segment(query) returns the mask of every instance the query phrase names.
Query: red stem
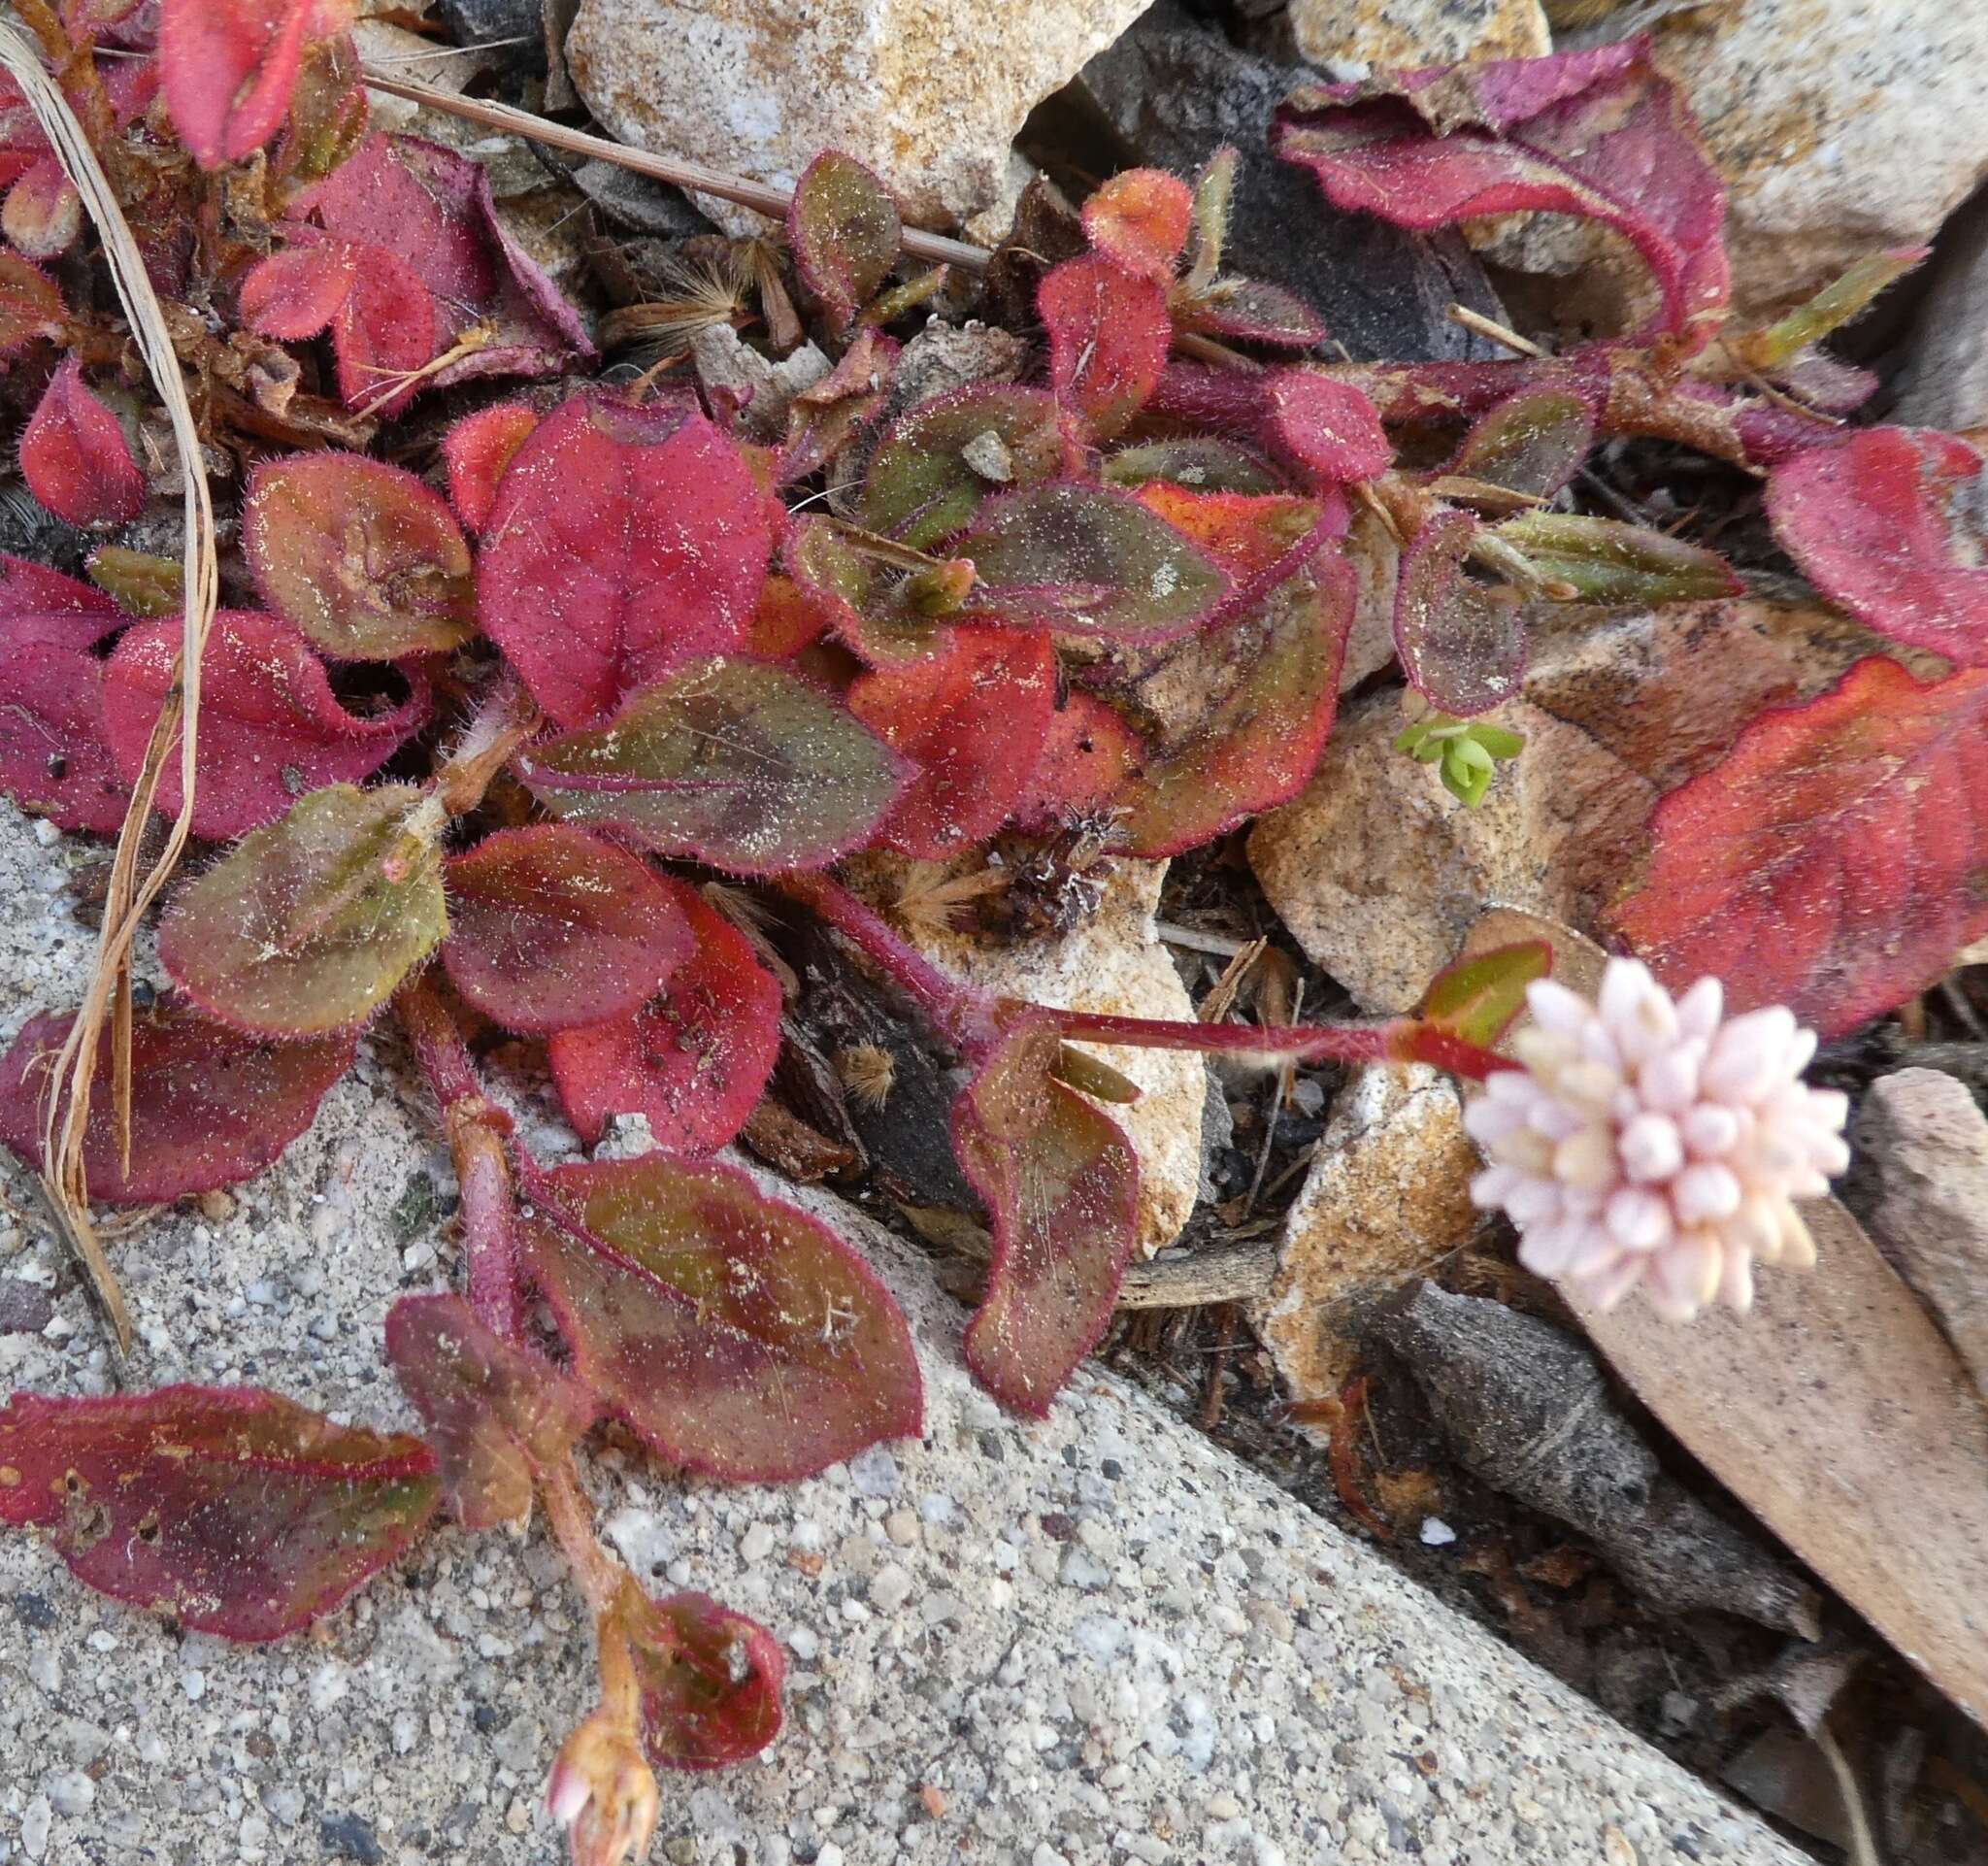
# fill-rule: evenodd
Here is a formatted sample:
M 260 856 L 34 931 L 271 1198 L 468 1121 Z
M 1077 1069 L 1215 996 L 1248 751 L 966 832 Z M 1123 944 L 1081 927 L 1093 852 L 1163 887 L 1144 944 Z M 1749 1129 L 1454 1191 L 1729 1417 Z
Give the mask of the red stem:
M 1299 1026 L 1267 1026 L 1147 1019 L 1107 1014 L 1050 1011 L 1064 1036 L 1128 1046 L 1267 1054 L 1301 1060 L 1378 1061 L 1396 1055 L 1396 1025 Z

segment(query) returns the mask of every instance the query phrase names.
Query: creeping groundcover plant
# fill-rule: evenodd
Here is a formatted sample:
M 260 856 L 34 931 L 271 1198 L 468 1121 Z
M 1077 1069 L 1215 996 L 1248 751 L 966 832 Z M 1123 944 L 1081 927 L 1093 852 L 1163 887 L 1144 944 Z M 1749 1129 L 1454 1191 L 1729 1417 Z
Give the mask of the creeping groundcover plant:
M 754 242 L 720 315 L 807 321 L 835 363 L 769 443 L 662 371 L 604 381 L 583 321 L 503 228 L 478 166 L 427 141 L 375 132 L 336 4 L 34 5 L 21 7 L 68 106 L 57 138 L 28 72 L 6 105 L 0 351 L 25 415 L 20 474 L 49 514 L 96 537 L 86 582 L 16 558 L 0 566 L 0 788 L 64 830 L 117 835 L 126 895 L 149 816 L 192 838 L 155 926 L 166 989 L 138 1005 L 114 967 L 81 1009 L 30 1019 L 0 1066 L 0 1135 L 71 1207 L 157 1204 L 248 1179 L 304 1131 L 377 1019 L 405 1032 L 448 1139 L 460 1187 L 463 1287 L 401 1299 L 385 1317 L 386 1350 L 420 1435 L 342 1426 L 265 1389 L 178 1386 L 92 1400 L 17 1396 L 0 1413 L 0 1521 L 42 1533 L 87 1584 L 224 1637 L 275 1640 L 329 1612 L 446 1513 L 470 1530 L 544 1516 L 595 1619 L 601 1698 L 564 1746 L 547 1793 L 582 1866 L 640 1855 L 657 1820 L 656 1768 L 711 1768 L 758 1752 L 779 1728 L 782 1654 L 766 1630 L 699 1593 L 655 1598 L 601 1548 L 575 1457 L 612 1419 L 670 1467 L 731 1483 L 793 1480 L 921 1427 L 919 1368 L 891 1296 L 846 1241 L 712 1158 L 759 1101 L 779 1042 L 780 985 L 732 904 L 826 922 L 962 1062 L 951 1142 L 990 1221 L 994 1257 L 965 1354 L 1001 1403 L 1039 1416 L 1101 1335 L 1134 1245 L 1136 1155 L 1110 1111 L 1137 1092 L 1083 1042 L 1439 1066 L 1488 1084 L 1469 1118 L 1490 1160 L 1476 1190 L 1518 1225 L 1524 1262 L 1604 1303 L 1639 1291 L 1671 1316 L 1749 1298 L 1752 1266 L 1812 1254 L 1793 1206 L 1843 1167 L 1842 1102 L 1800 1083 L 1812 1044 L 1902 1000 L 1988 927 L 1977 811 L 1988 788 L 1988 582 L 1963 533 L 1982 459 L 1950 436 L 1843 422 L 1872 384 L 1816 346 L 1918 256 L 1887 252 L 1769 328 L 1730 322 L 1718 181 L 1642 44 L 1301 90 L 1281 111 L 1275 146 L 1335 203 L 1422 230 L 1526 209 L 1602 221 L 1647 268 L 1646 325 L 1563 353 L 1443 365 L 1323 362 L 1329 332 L 1285 292 L 1223 270 L 1233 150 L 1193 179 L 1137 170 L 1096 189 L 1059 263 L 1017 244 L 997 263 L 1037 282 L 1030 374 L 911 401 L 894 382 L 907 318 L 949 283 L 907 264 L 896 204 L 858 163 L 829 152 L 802 177 L 781 242 Z M 1719 597 L 1739 580 L 1697 545 L 1571 510 L 1563 495 L 1598 443 L 1639 436 L 1693 448 L 1763 477 L 1777 540 L 1823 593 L 1879 634 L 1951 664 L 1934 679 L 1874 655 L 1814 701 L 1762 715 L 1718 764 L 1661 801 L 1642 880 L 1611 911 L 1628 949 L 1592 1007 L 1547 981 L 1544 946 L 1508 947 L 1446 973 L 1415 1016 L 1340 1028 L 1150 1022 L 1018 1003 L 947 977 L 834 870 L 866 849 L 935 863 L 1082 832 L 1111 855 L 1168 857 L 1206 844 L 1306 785 L 1331 732 L 1356 591 L 1349 527 L 1392 558 L 1394 648 L 1419 708 L 1402 745 L 1473 801 L 1524 744 L 1484 716 L 1517 694 L 1541 607 Z M 106 263 L 119 240 L 150 287 L 204 460 L 232 502 L 240 607 L 117 536 L 181 471 L 173 425 L 140 382 Z M 559 1099 L 582 1142 L 641 1113 L 655 1152 L 547 1167 L 489 1095 L 468 1038 L 491 1026 L 542 1044 Z M 1509 1061 L 1493 1050 L 1530 987 L 1534 1022 Z

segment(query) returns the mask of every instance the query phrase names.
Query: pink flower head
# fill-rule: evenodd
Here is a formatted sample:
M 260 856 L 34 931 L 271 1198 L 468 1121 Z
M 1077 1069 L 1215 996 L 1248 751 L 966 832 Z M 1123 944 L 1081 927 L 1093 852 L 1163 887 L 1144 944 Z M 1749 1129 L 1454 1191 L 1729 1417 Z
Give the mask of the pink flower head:
M 1520 1231 L 1519 1260 L 1538 1275 L 1570 1283 L 1583 1299 L 1606 1311 L 1639 1285 L 1665 1317 L 1683 1321 L 1714 1299 L 1742 1312 L 1751 1305 L 1753 1262 L 1813 1264 L 1814 1242 L 1792 1201 L 1823 1195 L 1847 1163 L 1845 1096 L 1800 1081 L 1817 1041 L 1784 1007 L 1764 1008 L 1722 1022 L 1723 995 L 1718 981 L 1705 978 L 1674 1001 L 1638 961 L 1610 959 L 1597 1005 L 1547 980 L 1528 988 L 1533 1021 L 1513 1042 L 1522 1068 L 1494 1073 L 1464 1117 L 1491 1163 L 1472 1183 L 1476 1204 L 1504 1210 Z

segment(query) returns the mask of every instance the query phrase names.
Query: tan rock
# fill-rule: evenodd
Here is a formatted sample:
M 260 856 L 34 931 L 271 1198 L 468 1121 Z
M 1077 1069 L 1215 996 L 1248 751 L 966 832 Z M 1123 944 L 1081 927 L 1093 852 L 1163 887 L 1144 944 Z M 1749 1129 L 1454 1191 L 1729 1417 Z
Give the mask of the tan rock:
M 1295 1398 L 1312 1401 L 1337 1394 L 1352 1371 L 1356 1349 L 1354 1326 L 1361 1309 L 1430 1267 L 1470 1236 L 1477 1219 L 1467 1189 L 1479 1161 L 1462 1128 L 1460 1099 L 1451 1081 L 1433 1069 L 1374 1066 L 1360 1070 L 1341 1092 L 1297 1198 L 1287 1213 L 1273 1289 L 1250 1318 Z
M 837 147 L 874 167 L 900 195 L 910 219 L 929 226 L 961 220 L 999 201 L 1010 179 L 1011 144 L 1030 110 L 1120 35 L 1144 9 L 1145 0 L 1038 0 L 1027 6 L 979 4 L 979 0 L 582 0 L 566 42 L 567 62 L 580 94 L 610 132 L 627 143 L 714 165 L 777 186 L 790 186 L 820 149 Z M 741 232 L 762 226 L 757 217 L 716 204 L 706 209 Z
M 1548 23 L 1539 0 L 1292 0 L 1288 15 L 1301 56 L 1339 75 L 1344 66 L 1411 67 L 1469 59 L 1538 56 L 1552 50 Z

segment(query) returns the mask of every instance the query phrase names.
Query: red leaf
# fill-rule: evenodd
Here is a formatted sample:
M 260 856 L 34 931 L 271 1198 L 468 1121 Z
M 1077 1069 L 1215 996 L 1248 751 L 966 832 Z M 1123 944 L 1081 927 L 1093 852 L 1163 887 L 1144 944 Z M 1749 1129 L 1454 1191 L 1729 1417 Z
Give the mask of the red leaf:
M 844 326 L 877 291 L 896 262 L 903 231 L 896 200 L 870 169 L 840 150 L 828 150 L 816 156 L 799 178 L 786 219 L 788 241 L 800 277 Z
M 1410 683 L 1441 710 L 1461 717 L 1482 713 L 1516 696 L 1526 662 L 1526 638 L 1517 592 L 1474 581 L 1463 568 L 1476 531 L 1476 521 L 1460 511 L 1444 510 L 1423 521 L 1402 555 L 1393 617 L 1395 643 Z
M 116 835 L 124 820 L 130 792 L 116 772 L 102 726 L 102 664 L 88 653 L 42 640 L 15 641 L 9 632 L 5 656 L 0 656 L 0 787 L 20 806 L 47 816 L 61 828 Z M 36 617 L 30 623 L 59 627 L 64 618 Z
M 1165 284 L 1172 280 L 1183 251 L 1193 216 L 1194 196 L 1186 184 L 1175 177 L 1153 169 L 1126 171 L 1107 180 L 1085 202 L 1082 212 L 1083 227 L 1094 248 L 1125 269 Z
M 442 955 L 450 979 L 468 1003 L 509 1030 L 538 1035 L 634 1015 L 697 949 L 693 930 L 678 905 L 677 893 L 641 860 L 604 838 L 562 824 L 539 824 L 500 831 L 444 865 L 451 926 Z
M 1101 254 L 1067 261 L 1045 274 L 1038 292 L 1038 309 L 1049 339 L 1051 380 L 1058 399 L 1080 416 L 1098 438 L 1109 439 L 1126 426 L 1150 395 L 1165 366 L 1174 334 L 1164 287 L 1153 280 L 1129 271 Z
M 154 1204 L 238 1183 L 263 1170 L 312 1124 L 323 1097 L 350 1067 L 357 1040 L 348 1034 L 281 1044 L 241 1034 L 171 1000 L 132 1020 L 130 1168 L 123 1167 L 114 1115 L 109 1030 L 101 1038 L 84 1138 L 83 1161 L 92 1198 L 116 1205 Z M 71 1026 L 67 1016 L 44 1015 L 28 1020 L 0 1064 L 0 1142 L 38 1168 L 50 1063 Z
M 695 889 L 671 878 L 658 877 L 679 924 L 687 921 L 696 949 L 670 971 L 666 989 L 633 1013 L 585 1027 L 557 1030 L 547 1043 L 550 1067 L 567 1116 L 585 1145 L 595 1145 L 614 1115 L 644 1115 L 658 1145 L 671 1153 L 696 1155 L 712 1152 L 735 1137 L 764 1091 L 779 1050 L 781 996 L 778 982 L 756 956 L 745 935 Z
M 1988 933 L 1988 904 L 1980 880 L 1988 865 L 1988 673 L 1969 671 L 1924 685 L 1887 657 L 1859 661 L 1834 689 L 1800 706 L 1767 712 L 1750 724 L 1723 760 L 1664 797 L 1651 819 L 1654 851 L 1639 887 L 1611 915 L 1613 926 L 1673 989 L 1706 974 L 1721 977 L 1735 1010 L 1783 1002 L 1826 1038 L 1843 1033 L 1938 981 L 1962 947 Z
M 417 1440 L 341 1425 L 262 1388 L 180 1385 L 103 1399 L 60 1399 L 19 1393 L 0 1413 L 0 1523 L 40 1529 L 81 1581 L 115 1598 L 169 1615 L 185 1628 L 248 1642 L 278 1639 L 329 1613 L 414 1542 L 431 1516 L 437 1496 L 434 1455 Z
M 579 1377 L 649 1446 L 676 1465 L 733 1482 L 781 1482 L 807 1477 L 879 1442 L 919 1433 L 923 1401 L 916 1358 L 898 1306 L 860 1255 L 835 1234 L 793 1207 L 766 1197 L 739 1171 L 647 1155 L 632 1160 L 567 1166 L 534 1177 L 530 1189 L 537 1215 L 524 1227 L 528 1267 L 549 1302 Z
M 962 1168 L 988 1210 L 993 1227 L 993 1258 L 984 1296 L 965 1334 L 966 1360 L 974 1373 L 1005 1405 L 1031 1416 L 1045 1416 L 1055 1394 L 1109 1325 L 1119 1283 L 1136 1245 L 1138 1159 L 1122 1129 L 1093 1104 L 1051 1077 L 1063 1045 L 1050 1015 L 1016 1006 L 1007 1033 L 952 1106 L 952 1144 Z
M 536 411 L 521 401 L 496 403 L 452 424 L 442 444 L 450 501 L 463 524 L 473 532 L 481 532 L 488 520 L 504 472 L 540 421 Z
M 119 422 L 107 406 L 83 383 L 80 362 L 72 355 L 60 366 L 48 384 L 20 442 L 19 464 L 30 492 L 46 509 L 66 522 L 78 526 L 129 521 L 144 509 L 148 488 Z
M 276 133 L 286 114 L 316 10 L 315 0 L 167 0 L 160 10 L 160 66 L 166 103 L 182 139 L 202 166 L 210 169 L 249 156 Z
M 68 250 L 81 231 L 83 220 L 82 199 L 61 162 L 51 154 L 34 163 L 14 183 L 0 212 L 0 231 L 28 259 L 51 259 Z
M 1015 827 L 1032 832 L 1047 831 L 1077 816 L 1108 809 L 1143 753 L 1143 741 L 1120 714 L 1094 696 L 1079 690 L 1069 693 L 1062 708 L 1053 715 L 1041 755 L 1011 816 Z
M 40 269 L 16 253 L 0 248 L 0 356 L 14 356 L 37 339 L 60 339 L 66 326 L 67 309 L 59 289 Z
M 1722 242 L 1724 192 L 1680 100 L 1650 62 L 1646 39 L 1551 56 L 1382 73 L 1365 82 L 1302 89 L 1285 102 L 1275 136 L 1276 153 L 1312 170 L 1335 207 L 1373 213 L 1398 225 L 1426 230 L 1491 214 L 1542 210 L 1596 219 L 1626 236 L 1650 266 L 1663 296 L 1662 329 L 1708 336 L 1728 295 L 1728 268 Z
M 867 674 L 849 689 L 850 710 L 918 769 L 878 835 L 880 843 L 913 856 L 944 860 L 994 832 L 1026 790 L 1054 711 L 1057 683 L 1056 654 L 1046 637 L 994 628 L 963 628 L 955 631 L 944 655 L 904 669 Z
M 773 661 L 790 660 L 826 635 L 836 619 L 829 603 L 812 589 L 784 575 L 772 575 L 766 580 L 755 607 L 746 644 L 746 651 L 754 658 Z
M 244 550 L 261 596 L 325 652 L 346 659 L 386 659 L 457 647 L 476 629 L 476 600 L 469 548 L 444 501 L 408 471 L 355 454 L 322 450 L 265 462 L 252 474 L 242 518 Z
M 1175 306 L 1179 327 L 1255 343 L 1305 350 L 1326 341 L 1327 329 L 1314 311 L 1297 294 L 1264 282 L 1233 277 L 1215 280 L 1209 287 Z
M 1980 453 L 1955 437 L 1927 430 L 1881 427 L 1856 433 L 1841 446 L 1800 452 L 1776 467 L 1768 484 L 1768 507 L 1776 536 L 1816 587 L 1883 637 L 1938 653 L 1963 666 L 1988 666 L 1988 569 L 1977 567 L 1962 546 L 1963 528 L 1953 508 L 1971 492 L 1983 469 Z
M 1386 470 L 1395 456 L 1376 411 L 1360 389 L 1309 371 L 1288 369 L 1272 378 L 1267 400 L 1269 435 L 1281 452 L 1322 483 L 1336 484 L 1371 480 Z
M 203 665 L 193 833 L 210 841 L 230 841 L 283 816 L 303 792 L 338 782 L 355 783 L 376 771 L 428 717 L 431 702 L 424 683 L 394 711 L 364 718 L 348 712 L 334 694 L 322 662 L 289 622 L 259 612 L 221 611 L 215 618 Z M 103 674 L 104 728 L 119 777 L 134 783 L 182 646 L 182 622 L 174 616 L 135 623 L 121 638 Z M 175 816 L 182 802 L 179 760 L 168 758 L 155 792 L 157 811 Z
M 457 1295 L 405 1296 L 390 1309 L 385 1321 L 385 1351 L 401 1386 L 425 1425 L 438 1462 L 443 1498 L 465 1529 L 481 1530 L 523 1519 L 532 1506 L 535 1470 L 554 1465 L 592 1423 L 596 1408 L 590 1395 L 541 1356 L 499 1337 Z
M 525 440 L 503 477 L 483 536 L 477 582 L 482 621 L 552 721 L 571 728 L 602 721 L 632 691 L 693 660 L 736 648 L 744 639 L 767 567 L 772 539 L 767 501 L 736 447 L 704 417 L 674 407 L 632 408 L 599 393 L 571 397 Z
M 618 1620 L 629 1636 L 641 1689 L 645 1751 L 653 1767 L 702 1771 L 742 1763 L 765 1749 L 778 1736 L 782 1720 L 780 1698 L 785 1663 L 781 1649 L 763 1626 L 700 1593 L 682 1592 L 656 1601 L 633 1587 L 625 1591 Z
M 1480 416 L 1463 440 L 1446 472 L 1542 499 L 1553 497 L 1570 483 L 1585 459 L 1595 438 L 1595 416 L 1589 397 L 1576 387 L 1543 383 L 1518 390 Z
M 340 391 L 347 406 L 385 417 L 400 413 L 420 385 L 410 379 L 431 362 L 439 350 L 437 302 L 414 267 L 383 248 L 358 248 L 353 284 L 333 317 L 331 328 Z
M 321 240 L 285 249 L 258 262 L 244 278 L 239 292 L 239 311 L 243 323 L 257 334 L 279 341 L 306 341 L 323 332 L 345 305 L 353 288 L 362 250 L 339 241 Z

